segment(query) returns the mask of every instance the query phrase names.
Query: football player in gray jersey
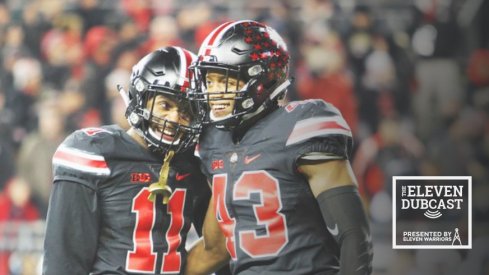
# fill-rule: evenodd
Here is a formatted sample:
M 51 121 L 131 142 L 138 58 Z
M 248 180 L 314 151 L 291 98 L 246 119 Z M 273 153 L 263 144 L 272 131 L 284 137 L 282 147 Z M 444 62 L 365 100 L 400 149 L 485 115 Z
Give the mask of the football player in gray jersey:
M 186 95 L 189 84 L 188 65 L 195 60 L 195 55 L 188 50 L 178 47 L 165 47 L 150 53 L 141 59 L 133 68 L 128 94 L 121 88 L 121 92 L 128 104 L 126 114 L 131 127 L 126 131 L 115 125 L 83 129 L 74 132 L 60 145 L 53 157 L 54 178 L 48 213 L 44 251 L 43 274 L 51 275 L 124 274 L 179 274 L 183 272 L 187 253 L 185 249 L 186 238 L 192 223 L 200 230 L 210 194 L 205 177 L 200 171 L 198 159 L 193 156 L 195 141 L 200 129 L 194 118 Z
M 212 197 L 204 225 L 204 238 L 193 247 L 189 254 L 186 274 L 207 274 L 230 260 L 232 274 L 325 274 L 362 275 L 371 273 L 372 249 L 369 226 L 349 161 L 352 144 L 352 133 L 339 111 L 333 106 L 321 100 L 308 100 L 279 105 L 290 83 L 288 76 L 289 55 L 284 42 L 278 33 L 267 25 L 254 21 L 244 20 L 224 23 L 213 30 L 202 43 L 194 68 L 195 90 L 189 94 L 200 108 L 203 121 L 208 125 L 201 135 L 195 152 L 202 160 L 204 171 L 212 185 Z

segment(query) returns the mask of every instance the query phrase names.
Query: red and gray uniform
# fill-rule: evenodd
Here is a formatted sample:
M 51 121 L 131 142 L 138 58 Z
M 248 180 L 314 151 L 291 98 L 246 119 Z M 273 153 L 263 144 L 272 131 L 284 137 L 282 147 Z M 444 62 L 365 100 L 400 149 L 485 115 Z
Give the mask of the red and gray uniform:
M 339 269 L 339 248 L 332 235 L 327 229 L 317 202 L 312 193 L 306 178 L 297 171 L 299 158 L 312 160 L 331 159 L 347 159 L 350 153 L 352 144 L 351 131 L 337 109 L 321 100 L 294 101 L 272 112 L 249 129 L 238 143 L 232 143 L 231 132 L 217 129 L 213 127 L 206 129 L 201 138 L 195 154 L 202 159 L 204 172 L 211 178 L 216 216 L 227 240 L 227 248 L 232 258 L 231 269 L 234 274 L 336 274 Z
M 168 183 L 173 191 L 168 205 L 164 205 L 160 196 L 153 202 L 148 200 L 150 184 L 157 181 L 162 164 L 162 157 L 151 153 L 136 142 L 120 128 L 116 126 L 107 126 L 100 128 L 92 128 L 76 131 L 60 145 L 53 157 L 54 181 L 47 218 L 43 275 L 88 274 L 179 274 L 183 269 L 186 262 L 185 241 L 192 222 L 200 229 L 210 193 L 207 183 L 199 168 L 198 159 L 191 154 L 176 155 L 172 162 Z

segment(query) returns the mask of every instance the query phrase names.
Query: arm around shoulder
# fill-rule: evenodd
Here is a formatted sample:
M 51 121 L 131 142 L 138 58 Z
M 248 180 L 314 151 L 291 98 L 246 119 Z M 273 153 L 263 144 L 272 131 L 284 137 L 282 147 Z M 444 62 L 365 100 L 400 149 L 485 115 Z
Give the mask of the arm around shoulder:
M 213 204 L 211 199 L 206 215 L 203 227 L 203 237 L 193 246 L 189 252 L 186 266 L 185 275 L 191 275 L 210 274 L 216 271 L 230 261 L 230 257 L 226 249 L 226 241 L 224 236 L 220 229 L 216 219 Z

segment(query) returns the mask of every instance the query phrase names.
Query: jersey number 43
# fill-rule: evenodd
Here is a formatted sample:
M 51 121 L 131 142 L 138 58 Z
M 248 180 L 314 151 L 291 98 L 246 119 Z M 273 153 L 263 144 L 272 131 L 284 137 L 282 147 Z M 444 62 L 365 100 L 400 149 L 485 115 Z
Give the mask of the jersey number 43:
M 225 200 L 228 181 L 227 174 L 218 174 L 213 177 L 213 193 L 216 218 L 226 238 L 226 246 L 232 258 L 236 260 L 236 251 L 235 234 L 239 234 L 239 248 L 250 257 L 257 258 L 277 255 L 288 242 L 288 238 L 285 215 L 279 212 L 282 208 L 280 193 L 280 187 L 277 179 L 265 171 L 247 171 L 241 175 L 232 188 L 231 200 L 236 201 L 246 200 L 250 201 L 249 205 L 250 211 L 247 213 L 253 213 L 256 223 L 252 227 L 255 229 L 241 229 L 236 231 L 236 221 L 229 213 Z M 251 203 L 250 198 L 253 193 L 259 194 L 260 199 L 260 203 Z M 258 230 L 263 231 L 264 228 L 266 234 L 257 234 Z

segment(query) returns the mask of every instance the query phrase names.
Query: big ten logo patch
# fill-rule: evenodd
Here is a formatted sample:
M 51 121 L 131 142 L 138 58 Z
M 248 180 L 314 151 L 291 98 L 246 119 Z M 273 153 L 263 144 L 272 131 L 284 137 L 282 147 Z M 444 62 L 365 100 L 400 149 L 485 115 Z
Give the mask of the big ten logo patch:
M 404 176 L 402 177 L 393 177 L 393 245 L 393 249 L 425 249 L 446 248 L 469 249 L 472 245 L 472 190 L 471 177 L 467 176 L 453 177 L 434 177 Z

